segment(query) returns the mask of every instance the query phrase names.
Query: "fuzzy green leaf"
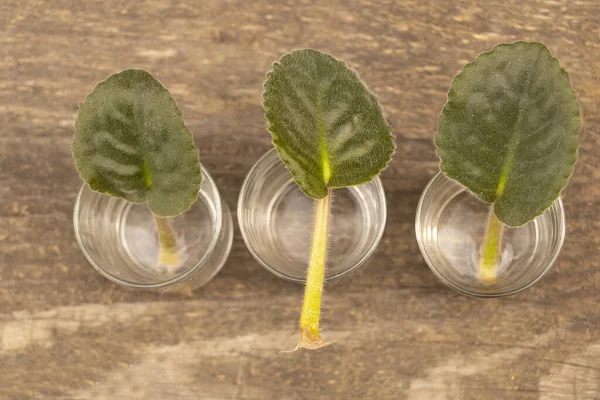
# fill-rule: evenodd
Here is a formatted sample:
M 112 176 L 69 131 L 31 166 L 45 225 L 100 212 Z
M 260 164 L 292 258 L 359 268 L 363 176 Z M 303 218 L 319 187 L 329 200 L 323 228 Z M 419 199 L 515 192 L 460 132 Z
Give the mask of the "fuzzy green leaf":
M 95 87 L 80 107 L 75 127 L 73 150 L 76 166 L 82 178 L 93 190 L 106 193 L 134 203 L 146 202 L 153 213 L 160 216 L 175 216 L 187 210 L 197 199 L 202 177 L 198 154 L 191 132 L 186 128 L 180 111 L 167 89 L 149 73 L 142 70 L 130 69 L 110 76 Z
M 389 126 L 384 119 L 378 100 L 366 87 L 355 72 L 343 62 L 327 54 L 315 50 L 305 49 L 291 52 L 283 56 L 280 61 L 273 65 L 273 70 L 268 73 L 264 88 L 264 108 L 275 147 L 299 186 L 307 195 L 316 199 L 324 198 L 327 194 L 327 188 L 338 188 L 366 183 L 375 177 L 387 166 L 395 149 L 394 139 Z
M 453 81 L 439 121 L 435 140 L 442 171 L 465 186 L 483 201 L 493 203 L 495 213 L 499 220 L 508 226 L 520 226 L 540 215 L 554 202 L 567 183 L 577 157 L 578 137 L 581 126 L 579 105 L 567 74 L 544 45 L 537 43 L 518 42 L 499 45 L 489 52 L 479 55 L 476 60 L 468 64 Z

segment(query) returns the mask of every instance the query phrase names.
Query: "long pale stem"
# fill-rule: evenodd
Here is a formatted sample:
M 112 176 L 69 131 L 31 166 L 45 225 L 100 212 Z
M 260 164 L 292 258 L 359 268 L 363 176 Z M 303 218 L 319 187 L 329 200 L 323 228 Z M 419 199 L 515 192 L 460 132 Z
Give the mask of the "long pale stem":
M 180 260 L 176 236 L 170 223 L 168 218 L 158 216 L 153 214 L 156 225 L 159 250 L 158 260 L 160 264 L 173 265 L 178 264 Z
M 497 218 L 491 209 L 489 216 L 486 232 L 481 255 L 479 276 L 482 282 L 491 283 L 495 282 L 497 275 L 498 266 L 500 259 L 501 244 L 503 234 L 504 226 Z
M 322 295 L 326 261 L 328 232 L 330 211 L 331 195 L 331 189 L 329 189 L 326 197 L 322 199 L 316 200 L 312 241 L 304 298 L 300 322 L 300 339 L 298 344 L 298 348 L 315 349 L 319 348 L 327 344 L 321 339 L 319 325 Z

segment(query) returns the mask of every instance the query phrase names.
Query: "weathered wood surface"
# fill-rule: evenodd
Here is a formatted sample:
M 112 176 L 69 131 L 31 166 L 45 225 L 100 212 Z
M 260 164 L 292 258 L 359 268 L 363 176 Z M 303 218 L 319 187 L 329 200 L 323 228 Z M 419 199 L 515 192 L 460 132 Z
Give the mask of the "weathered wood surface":
M 3 1 L 0 5 L 0 399 L 527 399 L 560 400 L 600 398 L 600 121 L 600 3 L 595 0 L 478 0 L 334 1 L 320 3 L 304 0 L 268 1 L 225 0 L 183 1 Z M 376 255 L 357 274 L 327 287 L 323 325 L 327 339 L 341 338 L 335 344 L 317 352 L 277 353 L 294 346 L 302 288 L 273 277 L 253 260 L 236 231 L 230 259 L 216 279 L 190 297 L 126 291 L 110 283 L 93 270 L 78 249 L 72 229 L 72 207 L 80 182 L 71 160 L 70 147 L 77 106 L 97 81 L 128 66 L 148 69 L 171 89 L 200 148 L 202 161 L 211 172 L 233 211 L 245 172 L 271 146 L 261 108 L 261 87 L 265 72 L 283 52 L 300 47 L 316 47 L 347 60 L 379 96 L 399 142 L 395 159 L 382 176 L 388 197 L 388 228 Z M 464 297 L 440 285 L 422 260 L 412 231 L 418 195 L 438 166 L 431 143 L 436 121 L 451 79 L 465 62 L 497 43 L 519 39 L 544 41 L 570 72 L 585 115 L 579 160 L 570 185 L 564 194 L 568 224 L 567 239 L 555 268 L 534 288 L 509 299 L 485 300 Z

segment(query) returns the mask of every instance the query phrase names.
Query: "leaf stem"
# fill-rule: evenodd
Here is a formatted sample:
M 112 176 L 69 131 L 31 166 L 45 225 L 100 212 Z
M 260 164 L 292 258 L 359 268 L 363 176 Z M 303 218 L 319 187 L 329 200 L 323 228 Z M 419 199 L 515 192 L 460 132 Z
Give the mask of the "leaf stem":
M 494 283 L 497 276 L 498 264 L 500 260 L 500 252 L 504 226 L 495 215 L 492 207 L 490 211 L 487 227 L 481 254 L 479 277 L 481 282 L 490 283 Z
M 180 260 L 176 236 L 168 218 L 158 216 L 153 214 L 155 223 L 156 225 L 159 248 L 158 260 L 159 264 L 174 265 L 178 264 Z
M 328 189 L 327 194 L 325 198 L 316 200 L 312 241 L 311 250 L 306 282 L 305 292 L 301 316 L 299 321 L 300 329 L 300 339 L 297 348 L 316 349 L 326 345 L 320 335 L 319 325 L 322 295 L 326 261 L 331 199 L 331 189 Z

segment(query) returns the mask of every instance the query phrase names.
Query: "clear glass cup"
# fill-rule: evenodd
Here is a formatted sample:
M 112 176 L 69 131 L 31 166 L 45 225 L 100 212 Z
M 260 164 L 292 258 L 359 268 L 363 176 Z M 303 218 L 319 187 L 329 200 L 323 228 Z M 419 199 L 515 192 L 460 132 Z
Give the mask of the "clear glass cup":
M 88 260 L 98 272 L 115 283 L 129 287 L 153 290 L 183 291 L 196 289 L 211 280 L 223 266 L 231 249 L 233 230 L 231 214 L 226 204 L 221 198 L 215 183 L 206 170 L 202 167 L 203 181 L 197 200 L 188 211 L 174 218 L 169 218 L 170 224 L 177 240 L 177 248 L 179 252 L 179 262 L 174 265 L 166 265 L 158 262 L 158 253 L 159 249 L 156 226 L 153 216 L 145 204 L 132 204 L 122 199 L 92 191 L 87 184 L 83 185 L 77 197 L 74 212 L 74 229 L 80 248 Z
M 314 200 L 303 193 L 293 180 L 290 173 L 274 149 L 267 153 L 253 166 L 243 183 L 238 202 L 238 220 L 242 236 L 248 248 L 257 261 L 276 276 L 298 283 L 304 283 L 308 264 L 314 213 Z M 326 273 L 325 279 L 330 280 L 340 277 L 361 266 L 374 252 L 383 234 L 386 220 L 386 207 L 384 189 L 378 176 L 367 184 L 333 190 Z
M 514 294 L 531 286 L 550 270 L 561 249 L 565 234 L 565 220 L 562 200 L 558 199 L 541 215 L 521 227 L 504 229 L 496 280 L 488 283 L 479 280 L 479 267 L 481 251 L 490 210 L 490 205 L 479 201 L 462 186 L 439 172 L 428 184 L 422 194 L 417 208 L 415 226 L 417 240 L 422 254 L 430 268 L 440 280 L 452 288 L 464 294 L 482 297 L 495 297 Z

